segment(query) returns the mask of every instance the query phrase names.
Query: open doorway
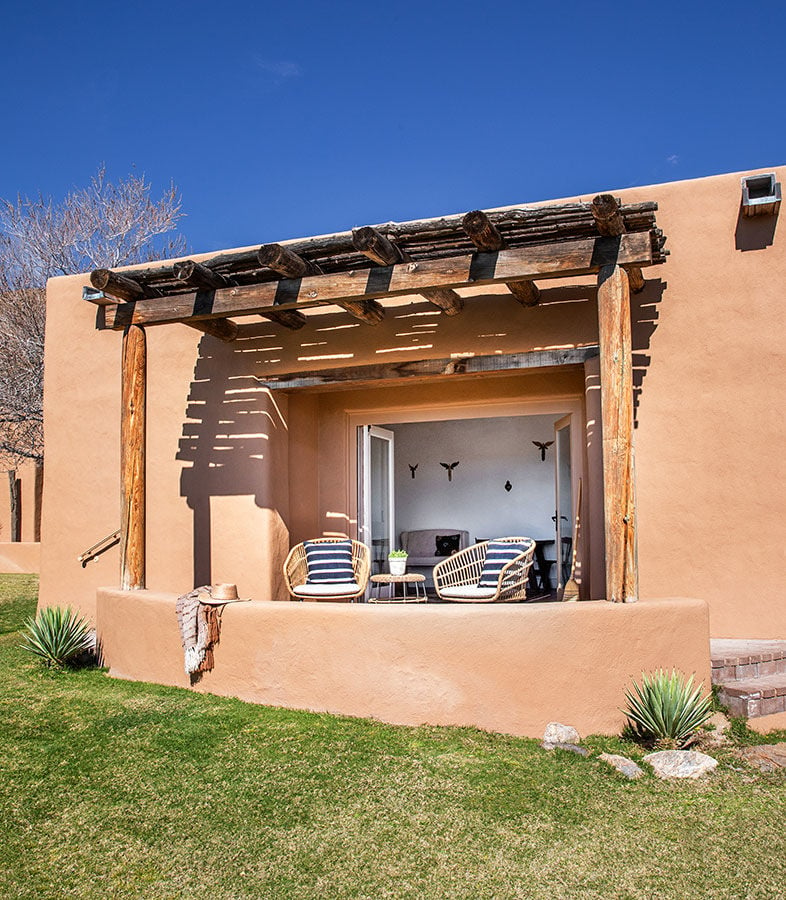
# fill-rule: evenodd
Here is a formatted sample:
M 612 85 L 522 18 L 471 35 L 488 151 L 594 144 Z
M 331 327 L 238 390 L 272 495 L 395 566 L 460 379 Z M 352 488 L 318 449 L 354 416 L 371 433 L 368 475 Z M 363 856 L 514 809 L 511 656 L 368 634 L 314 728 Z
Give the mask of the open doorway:
M 567 581 L 573 514 L 573 495 L 582 461 L 577 455 L 578 440 L 571 441 L 572 416 L 562 410 L 529 415 L 477 415 L 470 417 L 367 423 L 358 427 L 359 533 L 372 549 L 373 572 L 386 571 L 388 549 L 405 545 L 411 560 L 408 569 L 425 575 L 430 582 L 431 569 L 451 546 L 449 541 L 438 546 L 437 538 L 451 538 L 459 547 L 500 536 L 529 536 L 538 542 L 537 561 L 531 582 L 533 596 L 556 593 Z
M 358 536 L 372 551 L 372 574 L 383 572 L 383 562 L 397 545 L 395 509 L 395 460 L 394 443 L 395 435 L 393 431 L 376 425 L 365 425 L 358 429 L 359 516 L 358 521 Z

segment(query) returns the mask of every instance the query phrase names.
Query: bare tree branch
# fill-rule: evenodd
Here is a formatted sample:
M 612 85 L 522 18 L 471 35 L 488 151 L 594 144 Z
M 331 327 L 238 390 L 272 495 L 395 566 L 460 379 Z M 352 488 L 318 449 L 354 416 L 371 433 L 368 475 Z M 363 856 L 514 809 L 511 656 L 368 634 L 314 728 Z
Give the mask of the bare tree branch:
M 179 192 L 172 182 L 158 201 L 150 198 L 151 185 L 141 176 L 133 174 L 115 183 L 108 180 L 103 165 L 86 188 L 73 190 L 59 203 L 41 195 L 34 199 L 18 196 L 15 202 L 0 198 L 0 454 L 12 463 L 24 459 L 40 459 L 43 455 L 43 359 L 45 316 L 45 285 L 50 277 L 183 255 L 186 251 L 185 239 L 175 231 L 182 216 Z

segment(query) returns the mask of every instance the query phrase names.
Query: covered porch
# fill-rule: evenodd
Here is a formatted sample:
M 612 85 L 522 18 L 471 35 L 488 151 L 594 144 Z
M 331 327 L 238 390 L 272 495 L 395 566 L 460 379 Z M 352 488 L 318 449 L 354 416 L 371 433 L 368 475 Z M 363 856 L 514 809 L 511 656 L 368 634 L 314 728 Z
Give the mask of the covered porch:
M 308 419 L 309 397 L 370 387 L 423 387 L 462 382 L 460 390 L 473 390 L 473 384 L 524 373 L 554 381 L 543 389 L 543 397 L 553 396 L 562 377 L 583 365 L 584 388 L 573 393 L 584 407 L 587 470 L 597 463 L 582 506 L 582 522 L 597 521 L 591 547 L 586 545 L 591 526 L 582 534 L 578 552 L 587 570 L 592 556 L 601 562 L 592 583 L 582 578 L 582 597 L 623 602 L 637 600 L 636 515 L 633 462 L 633 381 L 630 294 L 645 288 L 642 270 L 665 260 L 664 237 L 655 224 L 655 203 L 624 206 L 608 194 L 589 202 L 531 209 L 477 211 L 451 218 L 359 228 L 350 232 L 222 255 L 200 262 L 188 260 L 154 269 L 123 273 L 104 270 L 93 272 L 83 297 L 98 307 L 98 328 L 123 331 L 121 462 L 121 588 L 146 588 L 146 328 L 175 323 L 186 324 L 246 353 L 242 341 L 258 332 L 260 318 L 287 334 L 303 328 L 314 310 L 339 309 L 345 322 L 319 331 L 361 327 L 353 340 L 376 349 L 377 363 L 356 362 L 356 353 L 320 352 L 298 356 L 297 370 L 282 370 L 281 359 L 262 359 L 251 378 L 274 416 L 282 395 L 303 423 Z M 417 342 L 427 323 L 413 323 L 410 340 L 393 347 L 375 338 L 385 318 L 403 304 L 421 304 L 414 316 L 436 315 L 445 323 L 482 316 L 491 296 L 499 304 L 500 292 L 508 297 L 509 332 L 517 337 L 534 323 L 539 309 L 562 304 L 563 341 L 520 352 L 482 352 L 490 345 L 479 339 L 506 335 L 462 335 L 465 347 L 439 358 L 432 343 Z M 343 487 L 345 496 L 317 522 L 319 532 L 353 533 L 357 528 L 349 446 L 337 461 L 320 431 L 330 427 L 317 417 L 313 443 L 290 434 L 289 468 L 310 464 L 313 470 L 338 465 L 350 470 Z M 572 335 L 573 319 L 586 320 L 588 307 L 596 309 L 593 341 Z M 598 415 L 586 415 L 589 377 L 598 382 L 591 388 Z M 387 364 L 379 354 L 406 352 L 409 361 Z M 233 469 L 220 463 L 224 483 L 233 479 Z M 199 463 L 197 450 L 190 460 L 193 480 Z M 199 386 L 203 397 L 211 388 L 208 375 Z M 309 478 L 302 478 L 303 494 L 314 490 Z M 303 499 L 293 495 L 291 506 L 303 507 Z M 188 459 L 188 441 L 179 458 Z M 336 516 L 327 528 L 324 517 Z
M 350 232 L 128 273 L 94 271 L 84 299 L 98 307 L 97 327 L 122 332 L 121 586 L 98 591 L 96 623 L 112 675 L 188 686 L 173 609 L 177 594 L 148 584 L 146 518 L 148 468 L 155 478 L 157 459 L 146 459 L 147 333 L 163 325 L 183 325 L 205 332 L 189 399 L 190 425 L 180 441 L 181 490 L 194 514 L 194 584 L 243 579 L 243 568 L 261 559 L 269 588 L 225 609 L 215 667 L 193 683 L 195 688 L 263 703 L 381 718 L 389 722 L 469 725 L 537 737 L 548 720 L 564 718 L 586 733 L 618 731 L 625 687 L 644 670 L 673 666 L 708 680 L 708 613 L 702 600 L 670 599 L 638 602 L 633 454 L 634 389 L 631 341 L 631 294 L 645 289 L 644 270 L 666 259 L 653 202 L 624 206 L 607 194 L 591 202 L 540 208 L 474 212 L 452 218 L 360 228 Z M 572 409 L 582 437 L 574 452 L 585 484 L 580 538 L 581 598 L 611 603 L 393 606 L 287 603 L 278 572 L 290 545 L 320 534 L 358 534 L 355 431 L 365 421 L 397 422 L 545 412 L 554 415 Z M 231 493 L 254 495 L 255 506 L 282 517 L 266 533 L 264 554 L 238 552 L 235 570 L 215 577 L 210 554 L 217 541 L 252 547 L 243 520 L 218 534 L 211 521 L 217 498 Z M 287 334 L 302 331 L 299 356 L 287 355 Z M 214 438 L 204 450 L 200 422 Z M 284 484 L 289 500 L 276 502 Z

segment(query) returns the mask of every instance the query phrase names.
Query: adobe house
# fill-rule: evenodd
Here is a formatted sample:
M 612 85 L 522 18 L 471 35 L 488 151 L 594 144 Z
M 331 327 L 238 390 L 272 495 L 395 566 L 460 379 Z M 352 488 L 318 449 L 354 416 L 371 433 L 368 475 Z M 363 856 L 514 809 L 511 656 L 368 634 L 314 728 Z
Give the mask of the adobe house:
M 783 445 L 784 241 L 777 224 L 783 168 L 622 190 L 606 195 L 365 228 L 155 266 L 54 279 L 48 285 L 45 403 L 46 465 L 40 603 L 75 605 L 96 621 L 108 664 L 115 675 L 187 686 L 173 605 L 177 596 L 202 583 L 233 582 L 255 602 L 226 607 L 215 667 L 194 687 L 270 704 L 369 716 L 400 723 L 466 724 L 537 737 L 552 718 L 571 722 L 584 732 L 619 730 L 624 688 L 643 671 L 672 666 L 710 682 L 709 639 L 786 639 L 786 604 L 781 603 Z M 399 606 L 287 602 L 280 566 L 290 546 L 306 538 L 335 533 L 361 537 L 380 555 L 407 529 L 466 530 L 473 539 L 525 533 L 544 541 L 570 535 L 581 487 L 577 561 L 583 602 Z M 384 528 L 369 502 L 369 435 L 379 436 L 392 477 Z M 551 588 L 564 578 L 557 558 Z

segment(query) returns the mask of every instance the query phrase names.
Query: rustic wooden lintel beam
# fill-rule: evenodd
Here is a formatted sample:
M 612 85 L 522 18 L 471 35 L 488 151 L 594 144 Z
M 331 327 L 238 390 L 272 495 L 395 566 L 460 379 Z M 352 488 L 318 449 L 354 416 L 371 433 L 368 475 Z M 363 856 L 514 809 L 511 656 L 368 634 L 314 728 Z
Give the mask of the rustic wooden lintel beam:
M 460 313 L 464 306 L 464 300 L 455 290 L 444 288 L 429 288 L 424 289 L 419 292 L 428 302 L 437 307 L 449 316 L 454 316 Z
M 220 274 L 199 263 L 192 260 L 187 260 L 174 263 L 173 270 L 176 279 L 184 283 L 200 289 L 215 289 L 225 287 L 230 284 L 229 280 Z
M 462 228 L 479 250 L 493 252 L 503 249 L 505 245 L 503 237 L 484 211 L 480 210 L 474 210 L 465 214 L 462 220 Z
M 615 236 L 625 233 L 625 225 L 621 214 L 618 200 L 610 194 L 600 194 L 593 198 L 591 205 L 592 214 L 600 234 L 607 236 Z
M 276 243 L 262 245 L 257 252 L 258 261 L 261 265 L 269 268 L 286 278 L 300 278 L 308 276 L 321 274 L 321 270 L 317 265 L 295 253 L 283 245 Z
M 493 254 L 475 253 L 415 262 L 403 262 L 393 266 L 350 271 L 219 289 L 212 292 L 197 292 L 104 307 L 104 328 L 119 329 L 131 323 L 150 324 L 263 314 L 272 309 L 293 309 L 418 294 L 432 288 L 450 289 L 506 283 L 515 281 L 596 274 L 605 265 L 651 265 L 653 261 L 649 232 L 627 234 L 612 238 L 603 237 L 505 250 Z
M 504 239 L 497 228 L 484 211 L 480 210 L 474 210 L 466 214 L 462 221 L 462 227 L 478 249 L 487 252 L 494 252 L 504 249 L 506 245 Z M 534 282 L 530 281 L 506 283 L 507 287 L 515 299 L 525 307 L 535 306 L 539 303 L 540 292 Z
M 339 301 L 336 303 L 356 318 L 368 324 L 373 325 L 379 324 L 384 318 L 385 314 L 384 308 L 376 300 L 370 299 L 355 301 L 351 300 Z
M 355 248 L 377 264 L 384 266 L 391 266 L 408 259 L 398 246 L 376 229 L 370 226 L 363 226 L 352 230 L 352 241 Z
M 508 282 L 506 286 L 514 298 L 522 305 L 526 307 L 532 307 L 537 306 L 540 300 L 540 292 L 534 281 L 519 281 L 517 282 Z
M 605 236 L 618 236 L 625 233 L 626 229 L 618 200 L 610 194 L 598 194 L 591 203 L 592 214 L 599 233 Z M 641 292 L 645 285 L 645 281 L 640 267 L 628 267 L 630 289 L 635 293 Z
M 175 278 L 185 284 L 201 290 L 211 290 L 229 286 L 230 282 L 226 278 L 192 259 L 173 263 L 173 271 Z M 236 339 L 238 331 L 237 325 L 229 319 L 198 320 L 185 324 L 225 342 L 231 342 Z
M 260 247 L 257 253 L 259 262 L 287 278 L 298 279 L 310 276 L 322 275 L 322 271 L 317 265 L 279 244 L 267 244 Z M 368 324 L 378 324 L 384 317 L 384 309 L 376 302 L 369 300 L 339 302 L 338 304 L 353 316 Z
M 378 265 L 387 266 L 410 261 L 410 257 L 380 232 L 371 226 L 364 226 L 353 230 L 352 235 L 354 247 Z M 454 290 L 439 288 L 435 288 L 420 291 L 421 295 L 429 302 L 450 316 L 456 315 L 463 309 L 463 300 Z
M 354 366 L 255 376 L 256 380 L 268 388 L 282 390 L 366 381 L 394 380 L 442 375 L 458 375 L 512 371 L 524 369 L 583 364 L 588 359 L 598 355 L 597 344 L 581 347 L 488 356 L 471 356 L 456 358 L 441 358 Z
M 235 340 L 238 334 L 238 325 L 231 320 L 224 318 L 219 319 L 195 320 L 190 320 L 184 323 L 191 327 L 202 332 L 210 335 L 224 342 L 229 343 Z
M 271 310 L 265 310 L 264 317 L 273 322 L 281 325 L 291 330 L 297 330 L 303 327 L 306 323 L 306 317 L 298 310 Z
M 642 291 L 646 283 L 641 268 L 637 266 L 630 266 L 625 267 L 629 280 L 630 290 L 634 293 L 638 293 Z
M 143 286 L 132 278 L 116 273 L 109 269 L 101 268 L 91 272 L 90 279 L 92 286 L 96 289 L 121 300 L 132 301 L 140 300 L 151 296 L 151 292 L 146 290 Z
M 473 210 L 464 215 L 461 226 L 479 250 L 492 252 L 504 249 L 506 245 L 503 237 L 495 225 L 483 210 Z M 507 282 L 506 286 L 515 299 L 525 307 L 533 307 L 539 304 L 540 292 L 534 281 Z

